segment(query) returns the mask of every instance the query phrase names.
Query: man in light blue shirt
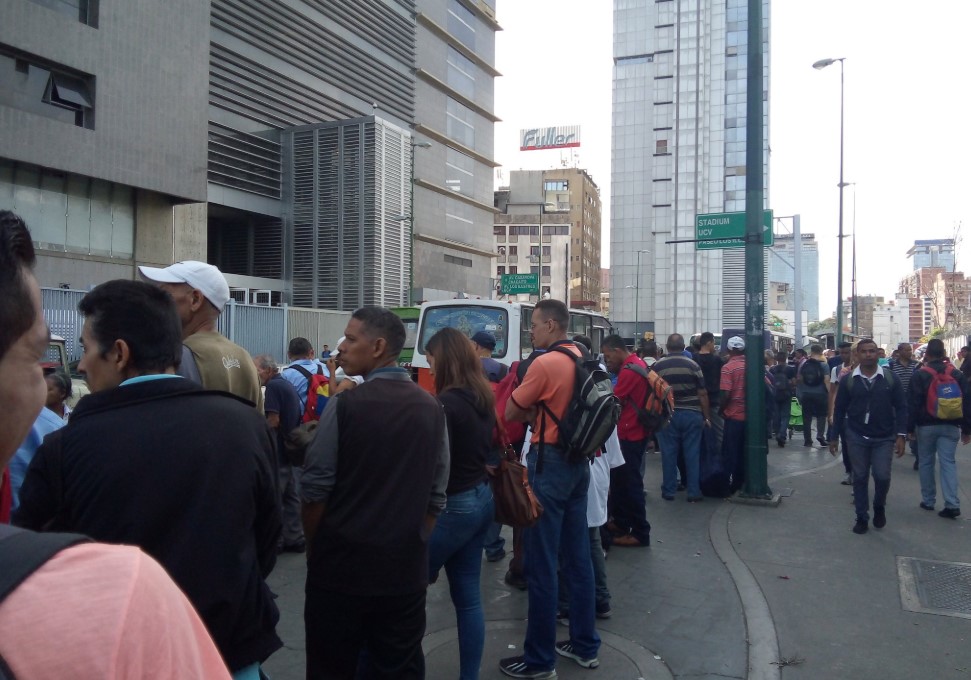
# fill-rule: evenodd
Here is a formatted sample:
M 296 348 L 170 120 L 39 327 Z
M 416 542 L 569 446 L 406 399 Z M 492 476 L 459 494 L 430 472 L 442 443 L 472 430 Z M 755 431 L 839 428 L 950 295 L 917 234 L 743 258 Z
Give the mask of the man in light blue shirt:
M 59 429 L 65 425 L 65 421 L 59 416 L 45 406 L 34 422 L 25 440 L 18 449 L 9 463 L 9 471 L 11 484 L 12 498 L 11 510 L 16 510 L 19 505 L 19 492 L 26 475 L 27 469 L 37 450 L 46 435 Z
M 315 352 L 310 341 L 302 337 L 296 337 L 291 340 L 288 347 L 288 356 L 290 363 L 281 373 L 283 377 L 293 385 L 300 399 L 301 413 L 303 413 L 307 403 L 309 382 L 311 375 L 321 374 L 330 379 L 330 374 L 325 365 L 315 359 Z

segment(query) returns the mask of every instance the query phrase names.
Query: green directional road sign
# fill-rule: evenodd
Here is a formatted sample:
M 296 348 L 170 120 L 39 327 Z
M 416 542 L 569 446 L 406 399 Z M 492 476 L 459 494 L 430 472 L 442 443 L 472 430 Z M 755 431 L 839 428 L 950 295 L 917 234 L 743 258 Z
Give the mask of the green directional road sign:
M 500 288 L 502 294 L 512 295 L 517 294 L 533 294 L 538 295 L 540 291 L 540 275 L 536 273 L 528 274 L 505 274 L 501 275 Z
M 696 218 L 696 250 L 702 250 L 733 248 L 743 248 L 744 243 L 746 212 L 732 212 L 730 213 L 698 214 Z M 766 209 L 763 213 L 763 246 L 770 246 L 774 244 L 773 229 L 773 212 Z

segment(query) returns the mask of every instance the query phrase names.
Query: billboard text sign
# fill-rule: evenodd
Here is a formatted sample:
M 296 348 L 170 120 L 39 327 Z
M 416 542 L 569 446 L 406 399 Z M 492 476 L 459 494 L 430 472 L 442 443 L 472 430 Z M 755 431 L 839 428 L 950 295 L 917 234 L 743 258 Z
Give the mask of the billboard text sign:
M 563 126 L 523 129 L 520 132 L 520 151 L 580 147 L 580 125 L 572 126 Z

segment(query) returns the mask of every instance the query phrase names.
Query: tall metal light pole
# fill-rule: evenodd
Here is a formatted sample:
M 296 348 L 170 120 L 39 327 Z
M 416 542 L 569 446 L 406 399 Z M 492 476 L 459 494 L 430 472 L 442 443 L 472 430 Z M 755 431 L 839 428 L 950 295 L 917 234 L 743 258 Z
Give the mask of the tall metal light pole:
M 843 326 L 843 297 L 842 293 L 843 275 L 843 217 L 844 207 L 843 190 L 846 185 L 844 181 L 844 67 L 845 57 L 821 59 L 813 64 L 813 68 L 820 70 L 839 61 L 840 67 L 840 151 L 839 186 L 838 265 L 838 278 L 837 285 L 838 303 L 836 311 L 835 343 L 837 347 L 842 342 Z
M 637 250 L 637 269 L 635 279 L 635 314 L 634 337 L 634 344 L 635 350 L 638 345 L 639 329 L 639 294 L 640 284 L 641 262 L 641 253 L 650 253 L 653 251 L 647 250 Z

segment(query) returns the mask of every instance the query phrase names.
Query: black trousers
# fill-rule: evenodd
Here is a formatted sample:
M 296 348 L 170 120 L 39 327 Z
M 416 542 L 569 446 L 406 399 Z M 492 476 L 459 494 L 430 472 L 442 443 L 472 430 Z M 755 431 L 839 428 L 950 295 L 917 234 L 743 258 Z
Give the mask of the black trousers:
M 307 586 L 304 612 L 306 636 L 307 680 L 366 680 L 423 679 L 425 675 L 424 657 L 421 644 L 425 629 L 425 609 L 426 591 L 398 596 L 379 596 L 351 595 Z

